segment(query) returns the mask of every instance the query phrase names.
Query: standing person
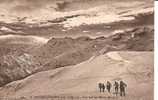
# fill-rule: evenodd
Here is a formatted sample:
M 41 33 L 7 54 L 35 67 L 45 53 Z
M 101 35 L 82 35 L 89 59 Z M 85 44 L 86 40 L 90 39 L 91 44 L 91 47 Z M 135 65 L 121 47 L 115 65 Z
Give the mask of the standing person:
M 103 82 L 102 87 L 104 93 L 105 90 L 105 86 Z
M 118 93 L 119 83 L 117 81 L 115 81 L 114 86 L 116 97 Z
M 111 84 L 108 80 L 106 86 L 106 87 L 109 93 L 110 93 L 111 89 Z
M 101 93 L 102 91 L 102 83 L 99 83 L 98 86 Z
M 122 81 L 120 81 L 120 96 L 125 96 L 125 88 L 128 86 Z

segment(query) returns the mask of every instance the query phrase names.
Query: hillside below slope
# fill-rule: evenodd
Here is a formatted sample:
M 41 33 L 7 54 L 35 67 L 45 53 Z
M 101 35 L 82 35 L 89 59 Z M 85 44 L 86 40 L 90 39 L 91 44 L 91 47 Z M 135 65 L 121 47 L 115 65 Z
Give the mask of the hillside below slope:
M 137 27 L 139 28 L 128 29 L 121 32 L 116 32 L 107 37 L 103 37 L 93 38 L 95 39 L 88 37 L 82 37 L 74 38 L 76 39 L 65 37 L 67 38 L 53 38 L 48 41 L 47 44 L 44 45 L 32 52 L 31 54 L 40 62 L 44 69 L 51 68 L 51 69 L 56 68 L 72 65 L 74 65 L 82 62 L 83 61 L 87 60 L 91 57 L 95 55 L 99 55 L 101 53 L 105 53 L 111 51 L 119 51 L 123 50 L 132 51 L 153 51 L 154 49 L 154 29 L 153 29 L 149 27 Z

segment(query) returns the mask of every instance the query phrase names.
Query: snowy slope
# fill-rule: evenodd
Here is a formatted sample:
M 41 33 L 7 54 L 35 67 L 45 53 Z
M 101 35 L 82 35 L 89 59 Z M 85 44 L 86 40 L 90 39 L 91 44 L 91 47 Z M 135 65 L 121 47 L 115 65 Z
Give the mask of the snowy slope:
M 15 97 L 15 96 L 19 97 L 23 96 L 30 97 L 28 96 L 50 95 L 80 95 L 78 96 L 87 95 L 93 95 L 91 96 L 100 95 L 104 95 L 102 94 L 98 94 L 99 90 L 98 91 L 97 84 L 100 82 L 104 82 L 104 83 L 108 80 L 112 82 L 116 80 L 121 80 L 125 81 L 128 85 L 127 91 L 128 95 L 129 96 L 145 98 L 142 100 L 147 100 L 152 99 L 153 95 L 152 96 L 153 90 L 153 56 L 153 52 L 129 52 L 123 51 L 121 52 L 110 52 L 104 55 L 101 55 L 97 57 L 93 57 L 89 60 L 82 63 L 74 66 L 70 66 L 53 70 L 46 71 L 35 74 L 23 80 L 13 82 L 0 89 L 0 96 L 11 96 Z M 105 96 L 109 96 L 106 92 Z

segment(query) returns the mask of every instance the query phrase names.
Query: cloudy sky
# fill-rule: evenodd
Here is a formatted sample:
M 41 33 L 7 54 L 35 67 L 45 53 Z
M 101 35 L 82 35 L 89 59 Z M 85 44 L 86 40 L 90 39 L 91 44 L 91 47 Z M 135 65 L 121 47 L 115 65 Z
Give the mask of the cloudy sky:
M 145 1 L 154 1 L 152 0 L 132 0 L 132 3 L 131 0 L 91 0 L 0 0 L 0 20 L 14 20 L 16 16 L 17 17 L 28 17 L 32 20 L 33 18 L 38 19 L 43 19 L 56 18 L 61 16 L 70 15 L 76 13 L 80 13 L 84 14 L 88 12 L 90 14 L 92 14 L 93 11 L 95 13 L 102 12 L 98 14 L 105 13 L 106 11 L 106 16 L 108 12 L 112 13 L 113 16 L 113 13 L 117 12 L 116 10 L 121 7 L 126 9 L 130 7 L 134 9 L 136 7 L 142 6 L 143 2 L 145 2 L 144 4 L 145 5 L 150 4 Z M 78 11 L 79 12 L 74 12 L 76 11 Z
M 13 12 L 17 12 L 15 11 L 21 12 L 25 12 L 26 10 L 26 12 L 42 8 L 52 8 L 50 7 L 54 8 L 52 7 L 56 8 L 57 1 L 59 5 L 59 3 L 65 4 L 63 3 L 65 2 L 69 2 L 69 3 L 73 1 L 74 3 L 74 1 L 78 3 L 78 7 L 81 3 L 82 5 L 88 3 L 86 2 L 90 3 L 90 1 L 92 6 L 94 5 L 98 5 L 96 4 L 100 1 L 100 3 L 108 1 L 114 1 L 118 2 L 119 1 L 126 1 L 124 2 L 132 1 L 130 0 L 97 0 L 97 2 L 94 0 L 0 0 L 0 4 L 1 8 L 5 9 L 9 10 L 8 9 Z M 131 0 L 133 1 L 146 1 L 146 0 Z M 152 0 L 147 0 L 149 1 L 150 1 Z
M 3 9 L 6 9 L 14 12 L 15 11 L 20 11 L 18 12 L 25 11 L 23 12 L 37 9 L 47 6 L 46 5 L 51 3 L 52 5 L 53 1 L 54 0 L 0 0 L 0 4 L 2 8 L 3 6 Z

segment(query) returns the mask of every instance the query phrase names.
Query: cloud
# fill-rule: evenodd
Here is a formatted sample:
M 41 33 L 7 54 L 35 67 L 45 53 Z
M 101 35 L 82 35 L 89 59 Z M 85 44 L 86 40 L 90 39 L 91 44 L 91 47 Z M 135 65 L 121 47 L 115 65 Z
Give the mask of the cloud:
M 9 8 L 11 12 L 22 12 L 25 11 L 23 12 L 27 11 L 39 9 L 43 7 L 44 7 L 49 4 L 53 4 L 55 0 L 0 0 L 0 6 L 3 5 L 7 5 L 7 8 Z

